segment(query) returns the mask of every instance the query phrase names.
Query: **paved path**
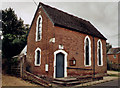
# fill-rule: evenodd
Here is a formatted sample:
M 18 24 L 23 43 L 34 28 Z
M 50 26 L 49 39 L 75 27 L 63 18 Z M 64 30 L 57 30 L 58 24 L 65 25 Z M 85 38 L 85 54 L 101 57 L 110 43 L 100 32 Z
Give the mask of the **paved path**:
M 109 74 L 115 74 L 116 75 L 120 74 L 120 72 L 114 71 L 107 71 L 107 74 L 111 75 Z
M 99 81 L 92 81 L 92 82 L 84 83 L 84 84 L 77 85 L 76 87 L 81 87 L 81 86 L 92 86 L 97 84 L 105 83 L 105 82 L 112 81 L 112 80 L 118 80 L 118 77 L 111 77 L 111 76 L 104 77 L 103 80 L 99 80 Z M 89 88 L 89 87 L 88 87 Z M 91 87 L 90 87 L 91 88 Z
M 92 86 L 113 86 L 111 87 L 116 86 L 118 86 L 118 84 L 120 80 L 120 77 L 118 81 L 118 79 L 116 79 L 112 81 L 107 82 L 94 85 Z M 120 85 L 119 84 L 119 86 L 120 86 Z

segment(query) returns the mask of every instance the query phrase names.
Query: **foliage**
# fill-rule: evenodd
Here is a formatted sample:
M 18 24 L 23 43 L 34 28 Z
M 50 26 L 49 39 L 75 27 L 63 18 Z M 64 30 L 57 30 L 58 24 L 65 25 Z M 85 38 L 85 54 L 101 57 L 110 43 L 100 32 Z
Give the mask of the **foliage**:
M 11 66 L 16 64 L 18 63 L 17 58 L 13 58 L 13 56 L 15 56 L 19 54 L 25 46 L 27 43 L 27 34 L 29 27 L 29 25 L 24 25 L 23 21 L 20 17 L 19 20 L 13 9 L 11 8 L 7 8 L 9 9 L 2 10 L 2 33 L 3 37 L 2 44 L 2 56 L 4 64 L 3 62 L 2 66 L 3 64 L 3 69 L 5 69 L 7 73 L 11 73 Z
M 120 64 L 110 62 L 107 57 L 107 70 L 120 71 L 120 67 L 119 69 L 120 65 Z
M 111 64 L 108 59 L 108 56 L 107 58 L 107 70 L 111 70 Z
M 112 48 L 112 47 L 113 46 L 108 43 L 106 43 L 106 53 L 108 53 L 109 49 Z
M 19 20 L 13 9 L 11 8 L 7 8 L 9 9 L 2 10 L 2 29 L 3 37 L 4 37 L 2 41 L 2 57 L 5 58 L 10 58 L 14 56 L 19 54 L 26 44 L 26 40 L 27 40 L 26 38 L 29 27 L 29 25 L 25 25 L 24 26 L 23 21 L 20 17 Z

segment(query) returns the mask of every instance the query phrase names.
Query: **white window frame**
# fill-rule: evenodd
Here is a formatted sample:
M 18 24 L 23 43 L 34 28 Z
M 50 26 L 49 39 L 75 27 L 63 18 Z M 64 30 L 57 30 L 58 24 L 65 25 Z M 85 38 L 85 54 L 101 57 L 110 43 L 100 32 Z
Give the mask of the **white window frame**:
M 40 66 L 41 65 L 41 49 L 39 48 L 38 47 L 35 51 L 35 63 L 34 61 L 35 66 Z M 40 63 L 38 65 L 37 62 L 37 53 L 38 49 L 40 52 Z
M 103 66 L 103 52 L 102 43 L 100 39 L 97 41 L 97 65 L 99 66 Z M 99 54 L 98 49 L 99 49 L 98 45 L 99 47 L 99 41 L 101 45 L 101 65 L 99 65 L 99 55 L 98 57 Z
M 87 35 L 84 40 L 84 64 L 87 68 L 87 66 L 91 66 L 91 41 L 88 35 Z M 89 65 L 86 65 L 86 39 L 88 39 L 89 43 Z
M 40 14 L 37 19 L 36 26 L 36 41 L 40 41 L 42 38 L 42 16 Z M 40 33 L 40 39 L 38 39 L 38 24 L 39 18 L 41 18 L 40 23 L 41 30 Z

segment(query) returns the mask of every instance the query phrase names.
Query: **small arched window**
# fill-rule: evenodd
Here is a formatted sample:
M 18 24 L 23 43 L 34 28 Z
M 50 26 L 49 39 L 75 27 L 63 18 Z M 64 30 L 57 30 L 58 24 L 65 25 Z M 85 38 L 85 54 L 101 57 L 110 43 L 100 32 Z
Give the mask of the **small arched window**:
M 35 50 L 35 66 L 40 66 L 41 62 L 41 50 L 42 49 L 38 48 Z
M 97 58 L 98 66 L 102 66 L 103 64 L 102 56 L 103 58 L 102 53 L 102 44 L 101 40 L 98 40 L 97 45 L 97 56 L 98 60 Z
M 86 35 L 84 42 L 84 65 L 86 66 L 90 66 L 91 64 L 91 42 L 89 37 L 87 36 Z
M 37 20 L 36 29 L 36 41 L 38 41 L 42 39 L 42 16 L 40 15 Z

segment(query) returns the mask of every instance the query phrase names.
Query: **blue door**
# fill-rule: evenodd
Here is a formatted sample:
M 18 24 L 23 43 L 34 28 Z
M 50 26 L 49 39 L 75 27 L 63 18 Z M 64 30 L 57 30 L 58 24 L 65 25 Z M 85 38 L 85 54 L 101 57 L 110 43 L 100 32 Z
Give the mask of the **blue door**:
M 60 53 L 59 52 L 56 56 L 56 78 L 59 78 L 64 77 L 64 54 Z

